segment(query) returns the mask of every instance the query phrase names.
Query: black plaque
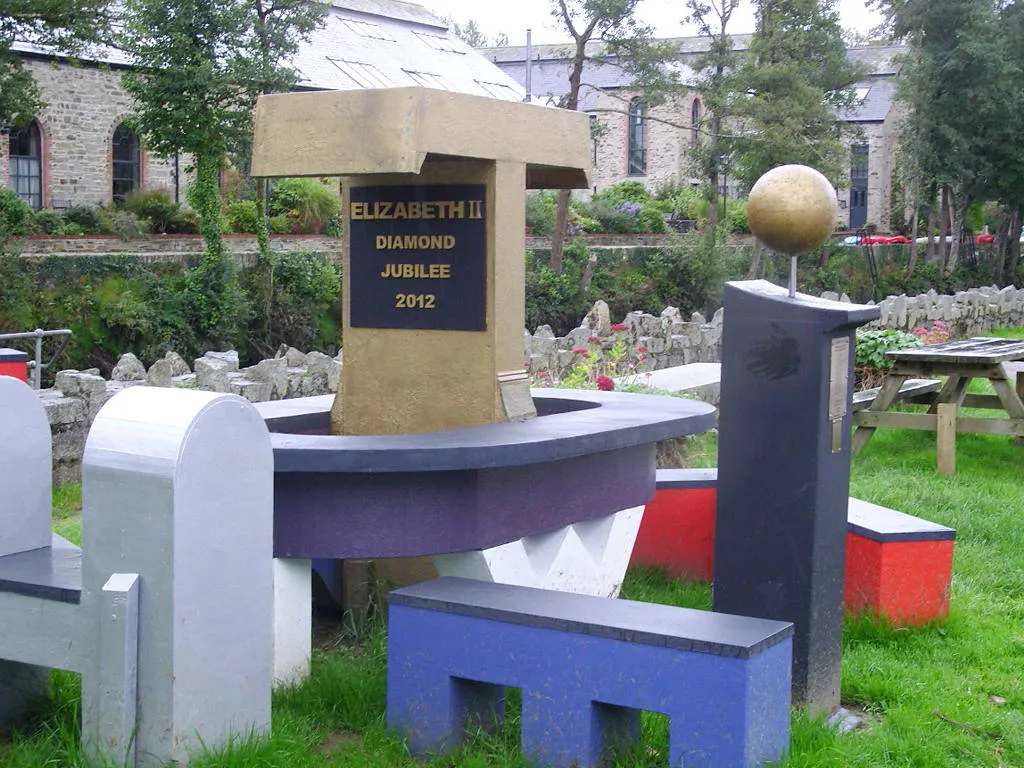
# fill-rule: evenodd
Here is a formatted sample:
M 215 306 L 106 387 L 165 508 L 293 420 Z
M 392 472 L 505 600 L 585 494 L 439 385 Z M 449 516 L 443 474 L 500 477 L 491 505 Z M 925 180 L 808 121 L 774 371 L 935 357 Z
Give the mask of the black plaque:
M 349 304 L 350 327 L 478 331 L 486 329 L 485 185 L 427 185 L 423 186 L 374 186 L 352 187 L 348 213 L 350 227 Z

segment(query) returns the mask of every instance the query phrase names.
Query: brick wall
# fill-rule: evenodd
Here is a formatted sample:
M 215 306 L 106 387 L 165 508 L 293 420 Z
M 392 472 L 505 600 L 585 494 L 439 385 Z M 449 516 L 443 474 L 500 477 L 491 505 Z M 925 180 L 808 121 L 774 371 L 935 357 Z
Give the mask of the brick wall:
M 26 59 L 25 64 L 38 84 L 47 105 L 37 117 L 43 140 L 43 205 L 48 208 L 61 203 L 97 205 L 111 203 L 112 172 L 111 139 L 115 129 L 129 109 L 129 100 L 119 87 L 120 70 L 85 63 L 77 65 L 39 59 Z M 143 147 L 141 154 L 141 180 L 143 188 L 166 188 L 174 195 L 174 161 L 164 161 L 149 155 Z M 0 186 L 9 184 L 8 142 L 3 140 L 0 144 Z M 184 196 L 184 181 L 180 192 Z

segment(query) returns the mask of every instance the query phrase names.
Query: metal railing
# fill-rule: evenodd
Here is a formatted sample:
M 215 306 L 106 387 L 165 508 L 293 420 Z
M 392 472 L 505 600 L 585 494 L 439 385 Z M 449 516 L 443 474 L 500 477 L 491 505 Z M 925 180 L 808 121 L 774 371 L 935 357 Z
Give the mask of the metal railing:
M 0 334 L 0 341 L 22 339 L 34 339 L 34 359 L 28 362 L 28 367 L 31 372 L 31 386 L 37 390 L 41 388 L 42 369 L 49 367 L 54 359 L 59 356 L 67 342 L 67 337 L 62 341 L 60 346 L 51 357 L 51 363 L 42 364 L 42 342 L 44 338 L 60 336 L 65 337 L 71 336 L 73 332 L 68 329 L 45 330 L 37 329 L 35 331 L 27 332 Z

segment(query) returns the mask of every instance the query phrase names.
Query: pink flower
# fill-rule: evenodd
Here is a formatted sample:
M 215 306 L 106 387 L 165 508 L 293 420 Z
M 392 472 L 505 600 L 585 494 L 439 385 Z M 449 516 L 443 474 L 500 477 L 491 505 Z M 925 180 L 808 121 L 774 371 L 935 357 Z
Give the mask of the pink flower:
M 547 371 L 539 371 L 536 376 L 543 378 L 548 376 L 549 375 Z
M 614 381 L 610 377 L 603 375 L 599 375 L 596 379 L 596 384 L 598 389 L 604 391 L 612 391 L 615 387 Z
M 640 345 L 642 346 L 637 347 L 637 352 L 640 354 L 644 354 L 648 352 L 648 348 L 646 346 Z
M 601 339 L 597 336 L 596 335 L 592 335 L 588 337 L 587 342 L 593 344 L 597 344 L 601 343 Z
M 575 354 L 585 355 L 589 352 L 583 347 L 576 347 L 572 349 L 572 353 Z
M 610 330 L 614 332 L 623 331 L 628 330 L 629 326 L 623 323 L 618 323 L 610 326 Z

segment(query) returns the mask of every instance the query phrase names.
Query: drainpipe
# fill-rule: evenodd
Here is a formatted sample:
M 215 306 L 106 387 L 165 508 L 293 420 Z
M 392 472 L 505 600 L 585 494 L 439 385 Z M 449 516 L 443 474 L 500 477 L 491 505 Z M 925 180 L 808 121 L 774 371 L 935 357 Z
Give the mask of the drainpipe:
M 526 29 L 526 50 L 525 73 L 525 92 L 526 90 L 525 102 L 530 103 L 532 99 L 532 29 Z

